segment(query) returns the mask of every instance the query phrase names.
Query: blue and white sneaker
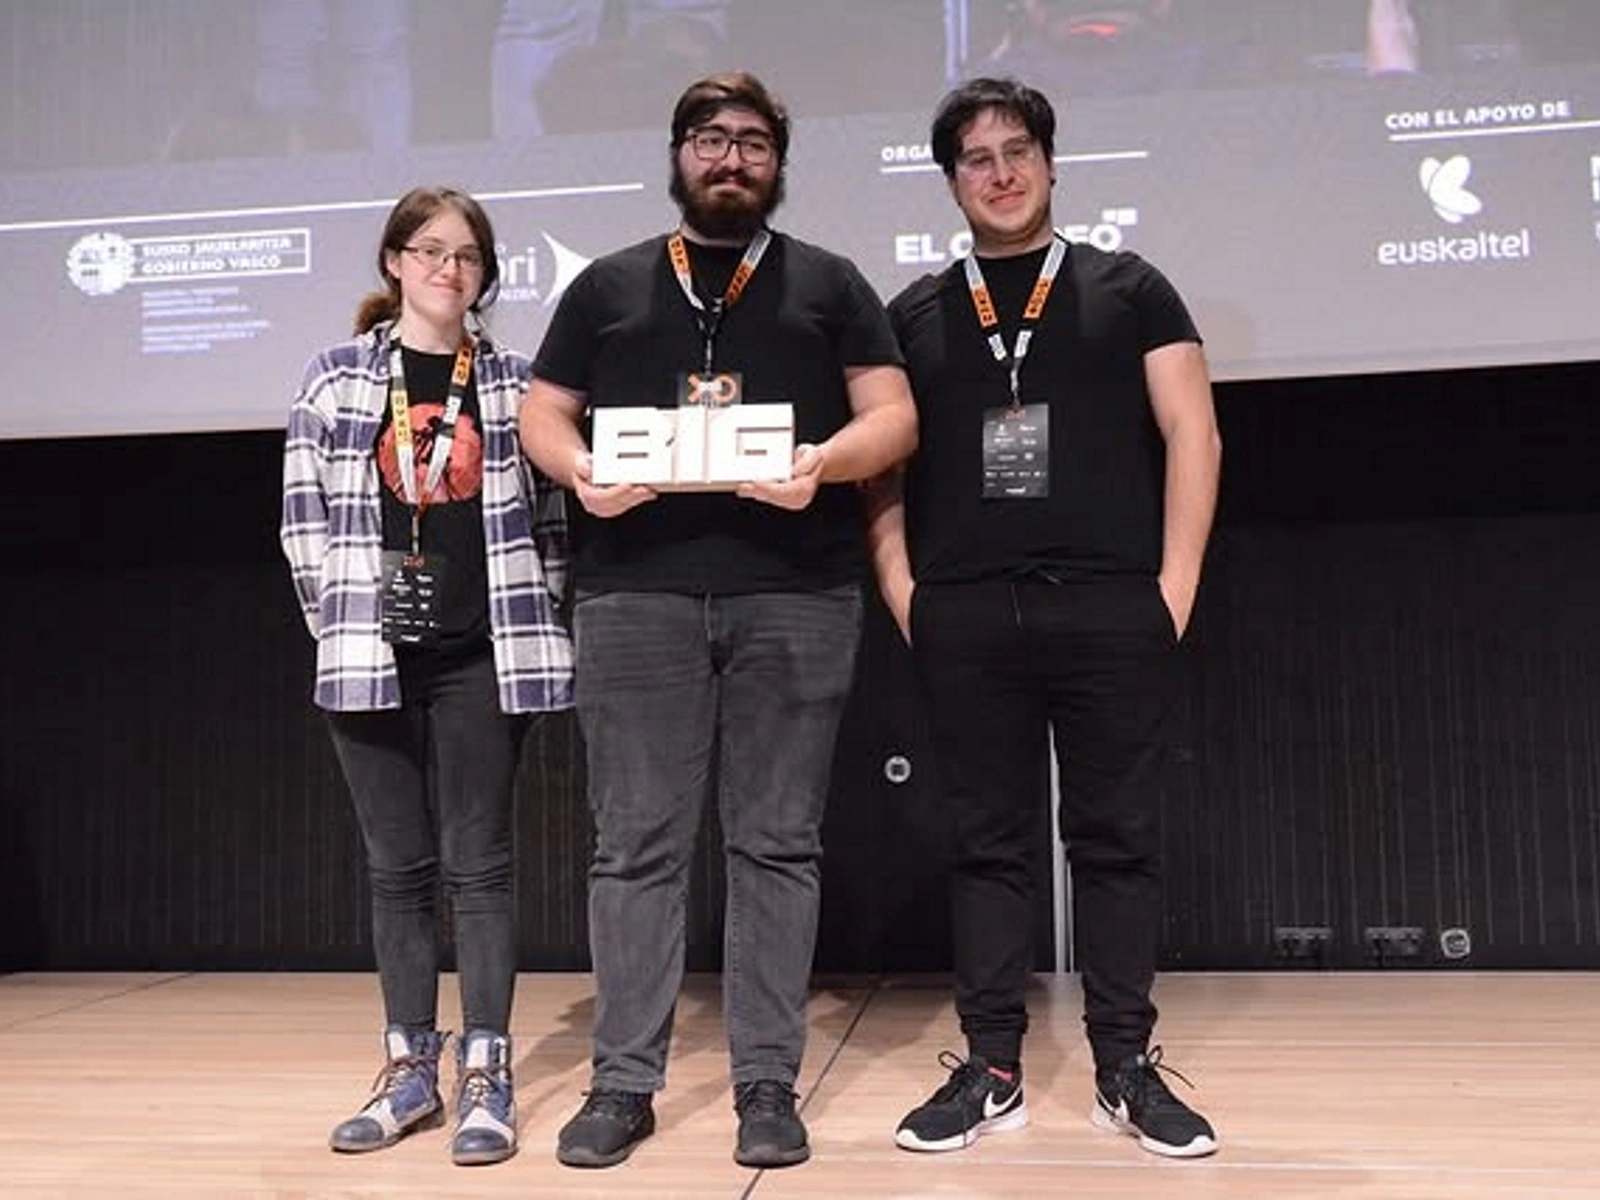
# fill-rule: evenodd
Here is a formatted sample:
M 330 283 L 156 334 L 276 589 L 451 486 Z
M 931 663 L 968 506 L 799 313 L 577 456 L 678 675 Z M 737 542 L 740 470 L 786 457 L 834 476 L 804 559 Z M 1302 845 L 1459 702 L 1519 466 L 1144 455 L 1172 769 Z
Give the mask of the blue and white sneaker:
M 330 1134 L 330 1147 L 337 1152 L 356 1153 L 386 1148 L 417 1129 L 438 1127 L 443 1121 L 443 1104 L 437 1088 L 439 1058 L 448 1035 L 433 1031 L 408 1035 L 403 1028 L 392 1026 L 382 1035 L 387 1061 L 374 1081 L 371 1099 L 356 1115 L 340 1123 Z
M 457 1125 L 451 1144 L 451 1158 L 458 1165 L 480 1165 L 500 1162 L 512 1156 L 517 1150 L 517 1124 L 511 1065 L 511 1047 L 509 1038 L 486 1031 L 468 1031 L 458 1043 L 458 1080 L 455 1102 Z

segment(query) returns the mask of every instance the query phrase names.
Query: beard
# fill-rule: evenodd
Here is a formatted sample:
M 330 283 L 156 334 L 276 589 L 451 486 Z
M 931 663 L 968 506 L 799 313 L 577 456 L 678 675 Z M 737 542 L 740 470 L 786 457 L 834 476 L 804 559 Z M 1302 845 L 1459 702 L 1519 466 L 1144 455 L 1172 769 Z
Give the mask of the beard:
M 783 200 L 784 178 L 782 166 L 765 185 L 739 167 L 722 166 L 692 186 L 685 179 L 679 165 L 675 160 L 668 192 L 680 208 L 686 225 L 706 237 L 718 240 L 750 240 L 767 223 L 767 219 Z M 727 180 L 739 181 L 746 191 L 730 194 L 714 194 L 713 187 Z

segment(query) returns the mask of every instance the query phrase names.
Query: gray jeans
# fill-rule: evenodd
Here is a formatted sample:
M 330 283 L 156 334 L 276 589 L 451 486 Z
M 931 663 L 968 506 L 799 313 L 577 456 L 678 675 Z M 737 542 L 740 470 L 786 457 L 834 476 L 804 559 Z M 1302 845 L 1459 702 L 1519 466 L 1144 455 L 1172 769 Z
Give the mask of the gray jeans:
M 587 746 L 589 796 L 597 833 L 589 896 L 590 941 L 597 991 L 593 1087 L 643 1092 L 662 1088 L 675 1005 L 683 973 L 688 875 L 705 800 L 715 794 L 722 824 L 727 881 L 723 984 L 733 1083 L 770 1079 L 794 1083 L 805 1043 L 805 1010 L 820 901 L 821 827 L 838 724 L 851 686 L 861 615 L 860 593 L 854 587 L 823 592 L 704 596 L 657 593 L 608 593 L 580 600 L 575 609 L 577 710 Z

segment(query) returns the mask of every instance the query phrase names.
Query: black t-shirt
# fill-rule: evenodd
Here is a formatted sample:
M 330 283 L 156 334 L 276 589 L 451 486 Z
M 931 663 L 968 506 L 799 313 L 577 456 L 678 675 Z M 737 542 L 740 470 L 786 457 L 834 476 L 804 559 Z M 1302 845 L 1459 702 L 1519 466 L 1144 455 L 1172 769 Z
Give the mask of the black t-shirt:
M 434 654 L 466 656 L 486 648 L 489 642 L 488 589 L 482 507 L 483 448 L 475 377 L 468 384 L 457 421 L 447 470 L 433 499 L 427 504 L 420 525 L 420 546 L 425 555 L 442 556 L 446 563 L 441 587 L 440 638 Z M 455 354 L 426 353 L 402 347 L 402 358 L 420 489 L 432 457 L 435 433 L 442 421 Z M 410 550 L 413 508 L 404 499 L 392 429 L 392 410 L 386 408 L 376 444 L 383 517 L 383 545 L 386 550 Z
M 665 493 L 617 518 L 599 520 L 572 505 L 576 586 L 585 591 L 637 590 L 713 594 L 822 589 L 859 581 L 866 569 L 859 498 L 852 485 L 824 484 L 807 510 L 791 512 L 728 493 Z M 844 373 L 847 367 L 899 364 L 900 358 L 883 305 L 848 259 L 777 233 L 741 297 L 726 313 L 715 341 L 715 370 L 740 372 L 745 403 L 789 401 L 794 405 L 796 444 L 823 442 L 852 418 Z M 669 265 L 664 234 L 597 260 L 585 269 L 562 296 L 535 361 L 535 376 L 586 395 L 588 406 L 674 407 L 679 401 L 678 377 L 702 367 L 703 341 L 695 314 Z M 721 295 L 740 253 L 689 244 L 691 267 L 703 297 Z
M 1089 578 L 1105 574 L 1157 572 L 1161 562 L 1165 450 L 1151 410 L 1142 361 L 1147 352 L 1177 341 L 1200 340 L 1177 292 L 1157 270 L 1132 253 L 1108 254 L 1082 244 L 1070 246 L 1032 338 L 1021 372 L 1020 391 L 1023 404 L 1045 403 L 1049 411 L 1049 496 L 1029 499 L 984 499 L 982 441 L 984 412 L 1009 405 L 1009 368 L 995 359 L 977 319 L 961 263 L 912 283 L 888 306 L 907 364 L 919 414 L 920 440 L 907 477 L 907 532 L 914 578 L 923 583 L 1005 578 Z M 978 260 L 999 316 L 1007 349 L 1013 348 L 1022 313 L 1047 251 L 1043 249 L 1022 256 Z

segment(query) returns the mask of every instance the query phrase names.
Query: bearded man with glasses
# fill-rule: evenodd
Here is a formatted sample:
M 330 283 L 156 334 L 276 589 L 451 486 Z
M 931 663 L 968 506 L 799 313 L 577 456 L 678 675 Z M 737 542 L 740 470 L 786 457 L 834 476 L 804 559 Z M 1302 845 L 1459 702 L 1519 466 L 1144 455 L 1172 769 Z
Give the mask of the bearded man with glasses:
M 680 97 L 671 120 L 671 194 L 682 214 L 676 230 L 594 261 L 564 293 L 538 355 L 520 429 L 529 457 L 577 495 L 576 688 L 597 838 L 590 874 L 590 937 L 597 992 L 591 1092 L 581 1110 L 559 1133 L 557 1158 L 572 1167 L 618 1164 L 654 1129 L 652 1094 L 663 1087 L 674 1008 L 684 968 L 685 898 L 700 816 L 708 799 L 719 805 L 727 879 L 723 991 L 738 1128 L 735 1161 L 754 1168 L 795 1165 L 811 1152 L 794 1093 L 805 1041 L 805 1010 L 819 909 L 820 832 L 837 729 L 851 685 L 867 563 L 856 483 L 890 468 L 915 448 L 915 415 L 882 303 L 849 260 L 768 228 L 782 195 L 790 123 L 781 105 L 756 78 L 742 72 L 699 80 Z M 646 406 L 686 413 L 695 405 L 791 404 L 795 447 L 785 478 L 719 491 L 663 492 L 640 483 L 598 484 L 581 425 L 588 412 Z

